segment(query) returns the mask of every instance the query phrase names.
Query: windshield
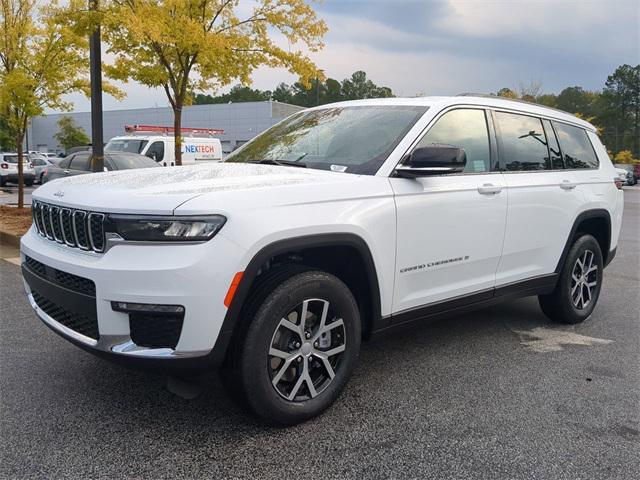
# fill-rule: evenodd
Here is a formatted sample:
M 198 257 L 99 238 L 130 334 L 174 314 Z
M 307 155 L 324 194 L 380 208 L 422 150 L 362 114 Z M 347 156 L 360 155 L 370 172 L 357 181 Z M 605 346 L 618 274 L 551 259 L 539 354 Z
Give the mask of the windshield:
M 112 162 L 117 170 L 132 169 L 141 168 L 156 167 L 160 166 L 153 160 L 145 156 L 136 154 L 115 154 L 110 156 Z
M 135 139 L 111 139 L 107 144 L 104 150 L 108 152 L 123 152 L 140 153 L 144 148 L 148 142 L 147 140 Z
M 353 107 L 338 107 L 302 112 L 291 117 L 266 131 L 226 158 L 227 162 L 243 162 L 297 164 L 312 168 L 360 174 L 374 175 L 390 153 L 414 124 L 426 111 L 428 107 L 418 106 L 355 106 Z

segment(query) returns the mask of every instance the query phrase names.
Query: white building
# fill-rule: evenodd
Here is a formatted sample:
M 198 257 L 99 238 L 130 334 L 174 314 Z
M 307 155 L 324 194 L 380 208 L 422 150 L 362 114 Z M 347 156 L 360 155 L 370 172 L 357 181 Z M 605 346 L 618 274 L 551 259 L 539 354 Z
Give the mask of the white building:
M 288 116 L 302 109 L 302 107 L 277 102 L 265 101 L 221 104 L 199 105 L 184 107 L 182 117 L 182 127 L 224 129 L 224 134 L 219 135 L 224 153 L 229 153 L 236 147 Z M 170 107 L 105 111 L 103 116 L 104 130 L 103 134 L 105 143 L 112 137 L 125 134 L 124 125 L 152 125 L 173 126 L 173 114 Z M 83 128 L 89 137 L 91 136 L 91 125 L 90 112 L 69 112 L 71 113 L 54 114 L 33 118 L 28 131 L 28 144 L 30 150 L 34 150 L 60 153 L 64 150 L 53 136 L 58 132 L 57 121 L 64 116 L 72 117 L 77 125 Z

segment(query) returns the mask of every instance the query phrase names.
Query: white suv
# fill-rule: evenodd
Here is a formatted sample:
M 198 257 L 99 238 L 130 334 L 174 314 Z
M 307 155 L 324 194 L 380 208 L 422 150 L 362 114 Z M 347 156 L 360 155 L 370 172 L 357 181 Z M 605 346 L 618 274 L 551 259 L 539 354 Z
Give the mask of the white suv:
M 24 277 L 30 303 L 46 325 L 79 347 L 117 361 L 173 371 L 197 371 L 219 365 L 225 384 L 258 414 L 273 423 L 294 424 L 318 414 L 336 399 L 354 369 L 362 339 L 413 322 L 425 323 L 440 314 L 485 306 L 495 301 L 537 294 L 543 311 L 554 321 L 577 324 L 589 316 L 597 303 L 605 267 L 616 254 L 624 198 L 615 170 L 592 125 L 566 113 L 521 102 L 481 96 L 356 101 L 317 107 L 293 115 L 255 138 L 218 164 L 104 173 L 74 177 L 46 184 L 34 193 L 34 225 L 21 242 Z

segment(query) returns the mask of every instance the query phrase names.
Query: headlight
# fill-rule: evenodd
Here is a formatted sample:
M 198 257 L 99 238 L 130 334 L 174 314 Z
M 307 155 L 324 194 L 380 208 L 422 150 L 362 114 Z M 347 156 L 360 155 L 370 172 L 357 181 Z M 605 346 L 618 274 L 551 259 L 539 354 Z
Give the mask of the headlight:
M 219 215 L 197 217 L 187 216 L 182 217 L 178 216 L 159 217 L 149 216 L 115 215 L 111 215 L 109 219 L 112 227 L 107 229 L 116 233 L 126 240 L 135 241 L 206 241 L 212 238 L 222 227 L 226 221 L 226 217 Z

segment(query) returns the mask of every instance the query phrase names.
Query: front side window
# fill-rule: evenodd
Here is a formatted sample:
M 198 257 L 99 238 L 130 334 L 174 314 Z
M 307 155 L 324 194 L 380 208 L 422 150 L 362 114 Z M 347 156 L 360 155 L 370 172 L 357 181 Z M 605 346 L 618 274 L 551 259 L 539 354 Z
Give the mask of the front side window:
M 164 142 L 160 141 L 152 143 L 145 154 L 148 157 L 153 159 L 158 162 L 164 160 Z
M 422 148 L 434 144 L 442 144 L 454 146 L 463 149 L 466 155 L 466 163 L 463 172 L 473 173 L 491 171 L 490 154 L 490 148 L 487 122 L 484 110 L 476 109 L 456 109 L 446 113 L 434 124 L 420 141 L 415 148 Z
M 564 160 L 566 168 L 573 169 L 590 169 L 598 168 L 599 163 L 592 145 L 584 129 L 559 122 L 554 122 L 554 126 L 558 135 L 561 148 L 564 155 Z
M 523 115 L 501 112 L 495 112 L 496 125 L 498 132 L 501 158 L 507 171 L 526 171 L 545 170 L 549 168 L 549 154 L 546 137 L 540 119 Z
M 310 168 L 369 175 L 374 175 L 392 151 L 415 123 L 426 111 L 428 107 L 418 106 L 356 106 L 352 107 L 336 107 L 302 112 L 289 118 L 263 133 L 228 156 L 225 161 L 229 162 L 250 163 L 296 164 Z

